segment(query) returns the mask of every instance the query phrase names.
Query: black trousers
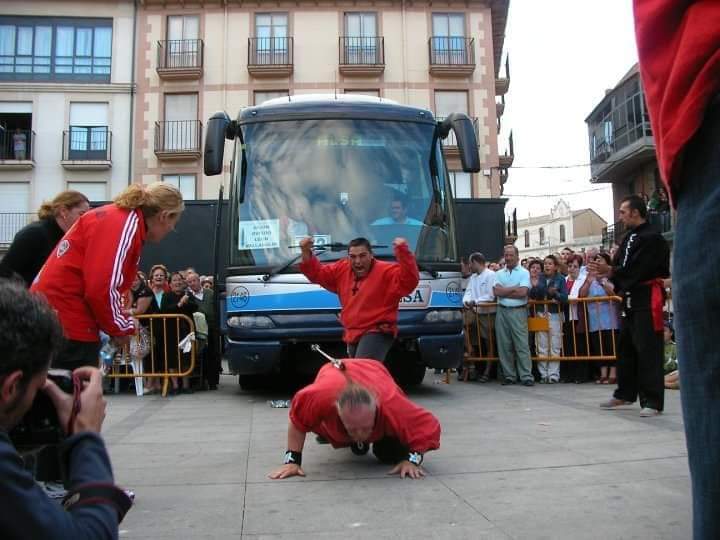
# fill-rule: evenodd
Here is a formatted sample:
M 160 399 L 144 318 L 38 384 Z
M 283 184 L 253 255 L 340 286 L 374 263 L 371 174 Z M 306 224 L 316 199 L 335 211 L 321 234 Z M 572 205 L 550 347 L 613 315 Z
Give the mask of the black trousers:
M 207 345 L 204 356 L 203 373 L 203 378 L 208 384 L 217 386 L 219 383 L 221 360 L 218 336 L 214 330 L 209 330 Z
M 65 339 L 62 348 L 52 363 L 52 367 L 62 369 L 73 370 L 83 366 L 98 367 L 99 363 L 100 342 L 85 342 Z
M 660 411 L 664 409 L 663 333 L 654 331 L 651 310 L 641 310 L 627 311 L 622 319 L 619 339 L 617 369 L 618 387 L 614 393 L 615 398 L 631 402 L 635 402 L 639 395 L 640 407 L 648 407 Z
M 580 326 L 579 321 L 565 321 L 563 324 L 563 350 L 565 356 L 583 356 L 587 355 L 587 341 L 584 327 Z M 567 382 L 585 382 L 589 380 L 590 376 L 590 366 L 588 361 L 580 360 L 569 361 L 561 362 L 561 378 Z
M 372 444 L 372 450 L 374 455 L 381 463 L 393 465 L 409 457 L 409 448 L 402 443 L 398 439 L 391 437 L 385 437 Z
M 387 354 L 394 342 L 394 337 L 392 334 L 378 333 L 368 333 L 363 335 L 357 343 L 347 345 L 348 354 L 350 358 L 375 359 L 383 363 Z

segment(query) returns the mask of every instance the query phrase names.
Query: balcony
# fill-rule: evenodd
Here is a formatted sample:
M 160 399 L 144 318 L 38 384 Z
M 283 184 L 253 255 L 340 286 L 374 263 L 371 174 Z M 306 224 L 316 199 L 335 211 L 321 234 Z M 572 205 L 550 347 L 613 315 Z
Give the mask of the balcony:
M 475 69 L 474 38 L 433 36 L 429 40 L 429 70 L 432 75 L 451 77 L 465 77 L 471 75 Z
M 674 230 L 673 215 L 669 209 L 660 211 L 648 211 L 647 216 L 647 221 L 654 229 L 662 234 L 668 242 L 672 242 L 674 237 Z M 627 230 L 622 222 L 619 221 L 602 229 L 602 247 L 609 250 L 613 245 L 620 245 L 624 237 Z
M 69 130 L 63 131 L 62 156 L 61 165 L 68 170 L 105 170 L 110 169 L 112 165 L 111 156 L 112 134 L 106 126 L 70 126 Z
M 26 170 L 33 169 L 35 164 L 34 159 L 34 152 L 35 132 L 31 130 L 2 130 L 0 133 L 0 170 Z
M 37 213 L 17 213 L 0 213 L 0 248 L 7 248 L 12 242 L 17 232 L 24 227 L 37 219 Z
M 203 59 L 204 45 L 202 40 L 195 39 L 193 40 L 167 40 L 158 42 L 157 61 L 157 72 L 159 77 L 165 80 L 195 80 L 201 78 L 203 71 Z
M 508 148 L 503 155 L 499 155 L 499 168 L 503 169 L 507 169 L 511 167 L 514 161 L 514 144 L 513 133 L 511 132 L 508 139 Z
M 459 151 L 456 136 L 454 130 L 451 129 L 447 137 L 442 142 L 444 154 L 448 157 L 459 157 Z M 475 133 L 477 139 L 479 139 L 478 118 L 476 117 L 471 117 Z M 442 122 L 446 117 L 436 117 L 437 122 Z
M 508 92 L 510 84 L 509 63 L 509 56 L 507 56 L 505 62 L 505 72 L 504 77 L 498 76 L 495 81 L 495 96 L 504 96 Z
M 289 77 L 293 72 L 293 37 L 276 37 L 260 38 L 256 37 L 254 38 L 248 38 L 248 59 L 247 64 L 248 72 L 253 76 L 257 78 L 270 77 Z
M 339 39 L 339 69 L 341 73 L 347 76 L 378 76 L 382 74 L 385 68 L 384 51 L 384 37 L 353 37 L 341 36 Z
M 182 121 L 163 121 L 155 123 L 155 134 L 154 149 L 157 159 L 171 161 L 194 161 L 200 158 L 202 145 L 202 123 L 198 120 L 186 120 Z

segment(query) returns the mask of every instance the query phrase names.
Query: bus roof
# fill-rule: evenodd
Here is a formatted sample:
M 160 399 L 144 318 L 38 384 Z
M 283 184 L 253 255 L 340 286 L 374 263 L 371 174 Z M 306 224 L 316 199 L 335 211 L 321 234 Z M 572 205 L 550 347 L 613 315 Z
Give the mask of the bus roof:
M 266 121 L 305 119 L 338 119 L 347 118 L 410 121 L 424 123 L 436 123 L 432 111 L 400 104 L 392 100 L 370 96 L 350 94 L 303 94 L 271 99 L 257 106 L 246 108 L 241 111 L 238 118 L 238 123 L 250 123 Z

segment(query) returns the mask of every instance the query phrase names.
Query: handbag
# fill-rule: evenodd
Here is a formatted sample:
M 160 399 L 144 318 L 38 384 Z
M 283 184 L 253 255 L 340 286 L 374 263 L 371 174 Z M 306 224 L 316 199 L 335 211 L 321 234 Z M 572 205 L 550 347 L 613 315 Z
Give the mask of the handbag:
M 137 359 L 143 359 L 150 351 L 150 340 L 147 328 L 140 326 L 137 333 L 131 337 L 130 344 L 130 356 Z

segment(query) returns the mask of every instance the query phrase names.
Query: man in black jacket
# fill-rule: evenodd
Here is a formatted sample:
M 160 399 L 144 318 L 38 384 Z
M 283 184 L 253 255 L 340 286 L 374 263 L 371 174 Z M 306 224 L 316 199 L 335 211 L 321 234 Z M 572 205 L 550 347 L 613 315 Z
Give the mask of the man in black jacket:
M 617 368 L 618 386 L 612 398 L 600 406 L 607 409 L 613 409 L 634 403 L 639 395 L 641 410 L 640 415 L 644 417 L 656 416 L 662 412 L 664 404 L 663 351 L 663 314 L 664 292 L 662 279 L 669 276 L 669 247 L 663 236 L 647 222 L 647 210 L 643 199 L 635 194 L 622 199 L 618 215 L 628 230 L 610 266 L 599 258 L 587 264 L 589 271 L 608 277 L 623 298 L 621 327 L 619 339 Z
M 52 309 L 38 297 L 30 294 L 18 284 L 0 281 L 0 479 L 0 539 L 113 539 L 118 537 L 118 523 L 131 504 L 126 495 L 114 485 L 110 461 L 102 440 L 99 435 L 105 414 L 105 402 L 102 396 L 101 375 L 97 369 L 86 367 L 73 372 L 82 388 L 77 397 L 65 393 L 46 378 L 51 358 L 61 343 L 62 330 Z M 26 469 L 8 434 L 31 407 L 38 390 L 46 391 L 55 406 L 61 426 L 67 426 L 70 432 L 61 445 L 62 465 L 66 472 L 66 482 L 69 492 L 62 506 L 47 497 Z

